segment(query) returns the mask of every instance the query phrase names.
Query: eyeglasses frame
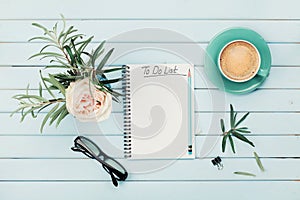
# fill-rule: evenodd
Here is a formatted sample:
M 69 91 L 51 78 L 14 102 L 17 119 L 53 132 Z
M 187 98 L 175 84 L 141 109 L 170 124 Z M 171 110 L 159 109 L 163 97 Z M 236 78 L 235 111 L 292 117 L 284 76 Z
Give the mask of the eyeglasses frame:
M 117 161 L 109 156 L 100 149 L 98 145 L 96 145 L 93 141 L 86 137 L 82 136 L 77 136 L 74 140 L 74 147 L 70 147 L 73 151 L 80 152 L 84 154 L 88 157 L 92 159 L 94 159 L 101 163 L 106 172 L 110 174 L 113 183 L 117 188 L 118 184 L 117 180 L 120 181 L 125 181 L 128 176 L 128 173 L 124 167 Z M 111 159 L 123 169 L 125 173 L 123 173 L 116 169 L 116 168 L 105 162 L 106 159 Z M 99 155 L 97 155 L 84 143 L 82 139 L 86 140 L 91 143 L 94 147 L 96 147 L 99 152 Z M 103 160 L 98 157 L 103 156 Z

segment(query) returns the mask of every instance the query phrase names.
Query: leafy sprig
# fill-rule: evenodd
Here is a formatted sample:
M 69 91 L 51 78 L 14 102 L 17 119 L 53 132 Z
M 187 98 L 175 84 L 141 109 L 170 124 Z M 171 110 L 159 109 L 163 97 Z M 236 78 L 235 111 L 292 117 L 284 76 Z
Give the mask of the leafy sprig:
M 248 112 L 242 117 L 237 121 L 237 112 L 235 112 L 232 105 L 230 103 L 230 128 L 227 132 L 225 129 L 224 121 L 222 118 L 220 121 L 221 127 L 222 133 L 223 131 L 222 148 L 222 152 L 225 152 L 226 145 L 227 141 L 227 139 L 229 140 L 233 153 L 237 152 L 235 150 L 235 148 L 233 138 L 234 137 L 244 142 L 245 142 L 254 147 L 254 144 L 243 135 L 245 133 L 251 133 L 251 131 L 246 127 L 239 127 L 240 124 L 246 119 L 249 114 L 249 112 Z
M 45 66 L 45 69 L 54 68 L 59 68 L 65 72 L 49 74 L 45 78 L 40 71 L 41 81 L 39 85 L 39 95 L 35 95 L 29 94 L 29 87 L 27 87 L 25 94 L 18 94 L 12 97 L 19 101 L 19 106 L 12 114 L 21 112 L 21 122 L 25 119 L 26 116 L 30 115 L 35 118 L 40 112 L 49 107 L 50 109 L 44 118 L 42 122 L 40 131 L 42 132 L 47 120 L 51 126 L 56 120 L 56 127 L 69 114 L 66 108 L 65 97 L 65 89 L 69 86 L 71 82 L 88 77 L 89 77 L 91 83 L 99 90 L 112 94 L 113 100 L 118 101 L 118 96 L 122 95 L 110 88 L 110 84 L 120 81 L 122 78 L 110 79 L 107 78 L 106 74 L 122 69 L 121 67 L 104 69 L 104 67 L 114 50 L 112 47 L 105 55 L 105 51 L 104 47 L 105 41 L 99 44 L 96 48 L 90 52 L 86 51 L 87 46 L 91 43 L 93 36 L 86 38 L 84 34 L 78 33 L 78 30 L 71 26 L 67 28 L 65 19 L 62 15 L 62 27 L 59 32 L 59 23 L 55 24 L 51 30 L 42 25 L 34 22 L 32 25 L 42 30 L 44 35 L 31 38 L 29 41 L 40 41 L 46 43 L 46 44 L 40 51 L 29 58 L 30 59 L 38 57 L 41 59 L 50 59 L 50 65 Z M 98 59 L 103 55 L 103 56 L 99 63 L 97 63 Z M 46 98 L 50 96 L 50 99 Z
M 50 120 L 49 125 L 52 125 L 56 120 L 56 128 L 64 118 L 69 114 L 66 108 L 65 100 L 64 95 L 65 89 L 63 85 L 59 82 L 51 75 L 49 75 L 49 78 L 46 78 L 41 75 L 42 83 L 46 89 L 47 93 L 51 96 L 51 99 L 47 99 L 44 94 L 45 93 L 41 84 L 39 84 L 39 95 L 28 94 L 29 89 L 28 85 L 25 94 L 17 94 L 11 98 L 15 99 L 19 101 L 19 106 L 11 115 L 11 116 L 16 113 L 21 112 L 21 123 L 27 115 L 31 115 L 35 119 L 39 113 L 43 110 L 50 106 L 52 107 L 50 111 L 46 114 L 43 120 L 41 125 L 40 132 L 42 132 L 45 125 L 48 120 Z M 55 89 L 60 91 L 63 97 L 56 97 L 55 93 L 49 88 Z M 51 84 L 50 88 L 46 82 Z

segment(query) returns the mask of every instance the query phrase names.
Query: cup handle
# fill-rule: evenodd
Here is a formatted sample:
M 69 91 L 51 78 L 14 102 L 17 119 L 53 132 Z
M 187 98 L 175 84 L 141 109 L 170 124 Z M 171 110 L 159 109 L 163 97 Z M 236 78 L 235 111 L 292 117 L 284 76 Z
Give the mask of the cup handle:
M 260 68 L 258 72 L 257 71 L 257 75 L 262 76 L 268 76 L 269 75 L 269 71 L 265 69 Z

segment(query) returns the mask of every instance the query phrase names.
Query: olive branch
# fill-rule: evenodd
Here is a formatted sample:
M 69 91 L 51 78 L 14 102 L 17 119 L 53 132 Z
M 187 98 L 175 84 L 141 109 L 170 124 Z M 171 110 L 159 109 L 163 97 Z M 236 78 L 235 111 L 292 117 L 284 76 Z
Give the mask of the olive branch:
M 234 153 L 236 153 L 234 145 L 233 137 L 234 137 L 246 143 L 247 143 L 253 147 L 255 147 L 253 143 L 244 136 L 243 134 L 251 133 L 251 131 L 246 127 L 239 127 L 240 124 L 247 118 L 250 113 L 248 112 L 242 116 L 238 121 L 237 118 L 237 113 L 234 109 L 231 103 L 230 106 L 230 129 L 226 132 L 225 129 L 224 121 L 222 118 L 220 121 L 221 129 L 223 133 L 222 146 L 222 152 L 226 152 L 225 151 L 227 140 L 228 138 L 233 152 Z M 256 152 L 253 152 L 254 157 L 256 161 L 256 163 L 262 173 L 266 170 L 265 169 L 260 159 L 260 158 Z M 252 173 L 244 171 L 236 171 L 232 174 L 238 175 L 254 177 L 256 177 L 256 175 Z
M 102 42 L 90 53 L 86 51 L 86 47 L 91 43 L 93 36 L 85 38 L 84 34 L 78 33 L 78 30 L 71 26 L 67 28 L 65 18 L 61 14 L 63 26 L 59 32 L 57 23 L 56 22 L 52 29 L 48 29 L 42 25 L 37 23 L 32 23 L 33 26 L 43 30 L 43 36 L 37 36 L 29 39 L 29 42 L 34 41 L 41 41 L 47 44 L 37 53 L 31 56 L 29 59 L 37 57 L 41 59 L 50 59 L 50 65 L 44 67 L 46 69 L 53 68 L 57 68 L 65 70 L 65 72 L 50 74 L 46 77 L 40 72 L 41 81 L 39 84 L 38 95 L 29 94 L 29 85 L 27 88 L 25 94 L 18 94 L 12 97 L 19 102 L 19 106 L 11 115 L 21 112 L 21 123 L 25 118 L 26 116 L 30 115 L 34 118 L 47 107 L 51 107 L 50 111 L 46 114 L 41 125 L 40 132 L 42 132 L 46 122 L 50 120 L 49 125 L 52 125 L 56 120 L 56 127 L 69 114 L 66 108 L 65 89 L 69 86 L 71 82 L 88 77 L 91 83 L 99 90 L 110 93 L 113 99 L 118 102 L 118 98 L 121 94 L 111 89 L 110 84 L 115 83 L 121 80 L 121 78 L 112 79 L 108 80 L 105 74 L 113 72 L 122 69 L 122 67 L 104 69 L 104 67 L 114 50 L 113 48 L 106 53 L 98 64 L 95 63 L 105 51 L 104 47 L 105 41 Z M 50 99 L 46 98 L 50 96 Z M 45 90 L 47 94 L 45 95 Z
M 234 137 L 244 142 L 245 142 L 254 147 L 254 144 L 243 135 L 245 133 L 251 133 L 251 131 L 246 127 L 239 127 L 240 124 L 246 119 L 249 114 L 249 112 L 248 112 L 237 121 L 237 112 L 235 112 L 232 105 L 230 103 L 230 129 L 227 131 L 225 131 L 224 119 L 220 119 L 221 129 L 223 133 L 222 146 L 222 152 L 225 152 L 226 144 L 228 138 L 233 152 L 234 154 L 235 152 L 235 148 L 233 138 Z

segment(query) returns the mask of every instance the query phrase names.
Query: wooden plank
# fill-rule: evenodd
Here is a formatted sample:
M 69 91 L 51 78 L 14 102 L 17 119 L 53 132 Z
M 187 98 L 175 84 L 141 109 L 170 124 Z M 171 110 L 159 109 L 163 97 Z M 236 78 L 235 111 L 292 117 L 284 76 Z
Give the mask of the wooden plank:
M 298 105 L 298 101 L 300 97 L 298 90 L 258 90 L 254 92 L 250 93 L 246 95 L 237 95 L 225 93 L 221 91 L 217 90 L 195 90 L 195 95 L 196 99 L 199 104 L 194 110 L 202 112 L 220 111 L 221 112 L 225 110 L 229 112 L 229 104 L 233 104 L 237 111 L 260 112 L 271 112 L 275 111 L 284 112 L 294 112 L 300 110 L 300 108 Z
M 41 67 L 0 67 L 0 80 L 6 80 L 1 82 L 0 86 L 0 90 L 3 89 L 7 90 L 10 89 L 16 90 L 17 89 L 25 89 L 29 83 L 31 89 L 38 89 L 40 80 L 39 70 L 43 71 L 43 74 L 47 75 L 47 73 L 57 73 L 61 71 L 58 69 L 54 69 L 42 70 L 45 68 Z M 300 89 L 300 83 L 298 75 L 300 73 L 300 67 L 295 67 L 283 66 L 281 67 L 273 67 L 268 78 L 264 84 L 259 88 L 268 89 L 274 89 L 272 88 L 281 89 Z M 195 88 L 199 88 L 203 89 L 208 88 L 216 88 L 210 81 L 205 74 L 203 66 L 195 66 Z M 107 78 L 112 78 L 121 77 L 121 72 L 117 72 L 108 74 Z M 116 83 L 111 86 L 117 88 L 121 88 L 121 82 Z M 17 78 L 19 77 L 25 77 L 23 78 Z
M 125 160 L 120 161 L 129 172 L 128 181 L 180 181 L 184 180 L 195 181 L 216 181 L 247 180 L 251 181 L 260 180 L 298 180 L 300 176 L 299 168 L 300 164 L 300 159 L 260 159 L 266 170 L 262 173 L 256 164 L 255 158 L 243 159 L 229 159 L 223 158 L 222 162 L 224 166 L 223 170 L 218 170 L 216 166 L 213 166 L 210 159 L 188 160 L 181 160 L 164 162 L 161 160 L 149 160 L 145 161 L 137 160 L 133 161 Z M 80 181 L 84 180 L 93 181 L 110 181 L 110 177 L 95 160 L 85 159 L 37 159 L 33 160 L 29 159 L 0 159 L 0 168 L 2 172 L 0 177 L 2 181 L 58 181 L 62 180 L 67 181 Z M 236 171 L 244 171 L 254 173 L 256 177 L 241 176 L 232 173 Z M 83 169 L 86 173 L 81 173 Z
M 277 67 L 279 66 L 273 66 L 268 77 L 264 83 L 258 88 L 261 89 L 299 89 L 300 87 L 300 83 L 298 75 L 300 72 L 300 68 L 296 67 L 283 66 Z M 216 88 L 210 81 L 206 76 L 204 71 L 204 67 L 197 67 L 195 73 L 196 75 L 195 80 L 195 88 Z
M 214 19 L 218 18 L 237 19 L 299 19 L 300 17 L 297 7 L 299 5 L 297 0 L 281 1 L 272 1 L 270 0 L 262 2 L 258 0 L 247 2 L 236 0 L 230 0 L 226 2 L 215 0 L 203 2 L 194 0 L 188 2 L 181 0 L 177 0 L 176 2 L 169 0 L 163 2 L 159 1 L 143 2 L 136 0 L 132 0 L 128 2 L 121 2 L 114 0 L 107 2 L 99 2 L 91 0 L 86 1 L 84 5 L 89 5 L 89 9 L 82 9 L 82 7 L 76 5 L 81 1 L 63 1 L 55 0 L 47 2 L 42 2 L 35 0 L 31 0 L 27 2 L 20 2 L 16 0 L 2 3 L 1 10 L 0 19 L 58 19 L 58 13 L 63 13 L 67 18 L 84 19 L 94 18 L 99 19 L 106 18 L 120 19 L 127 18 L 142 19 L 146 18 L 157 19 L 197 19 L 202 18 Z M 108 9 L 102 9 L 99 12 L 99 8 L 110 8 Z M 126 12 L 124 12 L 124 8 L 126 8 Z M 158 8 L 157 4 L 161 5 Z M 69 5 L 73 2 L 72 6 Z M 153 13 L 155 10 L 155 16 Z M 255 10 L 255 16 L 253 13 Z
M 11 90 L 15 90 L 17 89 L 22 90 L 27 89 L 28 84 L 29 85 L 29 89 L 33 89 L 35 90 L 39 89 L 39 84 L 41 81 L 40 74 L 40 70 L 43 76 L 48 76 L 48 74 L 65 73 L 66 73 L 67 69 L 61 69 L 57 68 L 51 69 L 46 69 L 43 67 L 13 67 L 9 66 L 11 67 L 0 67 L 0 79 L 2 80 L 6 80 L 0 83 L 0 90 L 2 89 Z M 113 78 L 121 78 L 122 74 L 121 70 L 115 72 L 111 72 L 106 75 L 108 79 Z M 110 85 L 114 88 L 121 88 L 121 81 Z M 120 66 L 113 66 L 116 67 L 122 67 Z
M 228 111 L 230 103 L 234 105 L 237 111 L 264 112 L 294 112 L 300 110 L 300 101 L 299 103 L 300 93 L 296 90 L 268 90 L 258 90 L 249 94 L 245 95 L 235 95 L 226 93 L 222 91 L 216 90 L 195 90 L 195 112 L 219 112 Z M 4 100 L 0 105 L 0 112 L 11 112 L 17 108 L 18 102 L 10 97 L 20 93 L 24 93 L 24 90 L 0 90 L 0 95 Z M 113 102 L 113 112 L 123 112 L 122 103 Z M 32 91 L 32 94 L 39 92 L 37 91 Z M 276 101 L 272 101 L 272 99 L 276 99 Z
M 57 73 L 62 70 L 56 69 L 50 69 L 46 70 L 42 67 L 0 67 L 0 79 L 3 80 L 5 79 L 6 81 L 1 82 L 0 89 L 25 89 L 28 84 L 30 85 L 30 89 L 38 89 L 38 84 L 40 81 L 39 70 L 42 70 L 44 74 L 51 73 Z M 300 68 L 296 67 L 290 67 L 287 66 L 283 67 L 273 67 L 271 70 L 271 74 L 265 83 L 260 88 L 296 88 L 294 89 L 300 88 L 300 82 L 298 78 L 297 74 L 300 73 Z M 205 75 L 203 67 L 195 66 L 195 88 L 216 88 L 213 84 L 212 85 Z M 119 77 L 121 76 L 121 72 L 117 72 L 108 74 L 108 78 Z M 111 85 L 115 88 L 121 88 L 121 82 Z M 27 77 L 20 79 L 16 80 L 19 76 Z M 279 83 L 278 79 L 282 80 Z
M 88 135 L 123 135 L 123 113 L 112 113 L 109 119 L 101 122 L 88 122 L 82 123 L 77 120 L 72 116 L 70 115 L 65 118 L 58 127 L 45 125 L 42 135 L 75 135 L 80 133 Z M 0 134 L 9 135 L 41 135 L 40 131 L 40 126 L 46 114 L 47 113 L 40 113 L 38 117 L 36 118 L 27 117 L 21 124 L 20 121 L 20 115 L 17 114 L 10 118 L 9 113 L 0 113 L 0 122 L 2 119 Z
M 0 105 L 0 111 L 2 107 L 3 108 L 2 112 L 11 112 L 17 109 L 18 105 L 18 104 L 17 100 L 11 98 L 15 95 L 20 94 L 24 94 L 27 92 L 24 90 L 0 90 L 0 96 L 4 99 L 6 99 L 7 100 Z M 120 103 L 113 101 L 112 103 L 113 111 L 123 111 L 122 102 Z M 43 94 L 45 98 L 49 99 L 53 99 L 52 98 L 45 90 L 45 93 Z M 37 90 L 31 90 L 29 93 L 31 94 L 38 95 L 39 91 Z M 57 98 L 64 98 L 62 95 L 58 94 L 57 95 L 54 93 L 55 94 Z M 47 111 L 51 110 L 51 108 L 47 108 L 43 111 Z M 122 100 L 121 96 L 120 98 L 120 102 Z M 9 107 L 6 107 L 7 106 Z
M 36 136 L 32 137 L 16 136 L 5 136 L 1 137 L 4 146 L 1 152 L 1 156 L 6 157 L 14 158 L 21 157 L 29 157 L 33 156 L 35 158 L 49 158 L 53 157 L 62 158 L 74 158 L 83 157 L 81 154 L 75 153 L 70 149 L 73 145 L 73 140 L 78 136 L 75 134 L 71 136 L 63 136 L 59 137 L 55 136 Z M 89 137 L 92 139 L 109 155 L 113 155 L 116 157 L 123 157 L 123 136 L 109 136 L 111 137 L 103 136 L 98 136 L 96 137 Z
M 221 153 L 221 136 L 209 136 L 196 136 L 196 154 L 198 158 L 222 156 L 233 158 L 253 157 L 253 151 L 257 151 L 260 156 L 265 157 L 299 157 L 300 151 L 299 147 L 300 143 L 299 135 L 295 136 L 254 136 L 248 135 L 247 138 L 255 144 L 255 148 L 234 138 L 237 154 L 232 154 L 229 143 L 227 145 L 226 153 Z M 0 158 L 81 158 L 85 156 L 71 151 L 70 148 L 73 144 L 73 140 L 78 135 L 71 136 L 23 136 L 0 136 L 1 155 Z M 107 154 L 120 158 L 123 158 L 123 136 L 89 136 L 88 137 L 95 141 Z M 83 132 L 82 135 L 86 135 Z
M 208 43 L 197 43 L 193 44 L 187 43 L 156 43 L 153 42 L 149 43 L 107 43 L 106 48 L 109 49 L 113 47 L 116 48 L 108 64 L 112 64 L 121 65 L 131 63 L 182 63 L 186 61 L 178 56 L 177 55 L 184 55 L 186 54 L 186 50 L 200 46 L 202 49 L 201 51 L 200 47 L 198 52 L 192 52 L 188 55 L 194 59 L 193 63 L 197 65 L 203 65 L 204 51 Z M 0 65 L 38 65 L 49 64 L 47 60 L 42 61 L 38 59 L 27 60 L 30 56 L 38 52 L 45 44 L 41 43 L 0 43 Z M 273 43 L 269 45 L 272 56 L 272 65 L 290 66 L 300 66 L 300 58 L 296 55 L 300 50 L 300 44 L 293 44 Z M 167 49 L 176 51 L 177 54 L 170 52 Z M 93 44 L 91 48 L 95 47 L 97 44 Z M 134 50 L 136 51 L 129 52 L 129 50 Z M 160 49 L 166 49 L 167 51 L 164 51 Z
M 196 42 L 209 42 L 215 34 L 230 27 L 247 27 L 256 31 L 264 37 L 267 42 L 298 42 L 300 33 L 299 26 L 300 21 L 260 20 L 258 21 L 248 20 L 170 20 L 103 20 L 73 20 L 67 21 L 67 24 L 75 26 L 79 31 L 84 33 L 88 36 L 95 36 L 94 41 L 98 42 L 102 40 L 106 40 L 121 33 L 138 29 L 142 29 L 146 27 L 154 27 L 163 29 L 172 30 L 184 35 L 192 40 Z M 30 24 L 33 22 L 39 23 L 51 29 L 55 22 L 52 20 L 34 20 L 1 20 L 0 33 L 1 42 L 27 42 L 29 38 L 41 34 L 41 31 Z M 170 38 L 154 37 L 161 42 L 167 42 Z M 22 34 L 18 33 L 22 30 Z M 273 34 L 279 32 L 281 34 Z
M 254 143 L 255 147 L 253 148 L 249 145 L 235 138 L 233 138 L 235 146 L 236 154 L 233 153 L 228 140 L 227 143 L 225 153 L 221 153 L 221 143 L 222 137 L 215 136 L 197 137 L 197 142 L 196 146 L 197 150 L 197 157 L 202 158 L 208 156 L 216 157 L 218 155 L 228 157 L 234 157 L 236 156 L 241 157 L 245 157 L 252 156 L 255 150 L 260 156 L 267 157 L 298 157 L 300 152 L 299 153 L 297 149 L 300 143 L 299 136 L 289 136 L 291 137 L 283 136 L 252 136 L 248 135 L 247 138 Z M 216 144 L 213 146 L 211 145 Z
M 247 182 L 241 181 L 233 182 L 215 181 L 211 182 L 193 181 L 172 182 L 168 181 L 161 182 L 157 181 L 149 182 L 122 182 L 118 188 L 114 188 L 110 182 L 0 182 L 0 197 L 5 200 L 22 200 L 25 198 L 33 200 L 40 200 L 42 195 L 43 200 L 64 199 L 87 199 L 91 200 L 106 199 L 132 199 L 134 198 L 147 200 L 158 199 L 182 199 L 199 200 L 200 197 L 208 197 L 211 199 L 225 199 L 238 200 L 242 199 L 246 200 L 259 199 L 266 199 L 279 200 L 283 199 L 298 200 L 300 194 L 299 189 L 300 183 L 295 181 L 268 181 L 264 182 L 258 181 L 251 181 Z
M 241 125 L 246 126 L 251 130 L 251 134 L 258 135 L 262 135 L 266 134 L 271 136 L 272 135 L 281 135 L 279 134 L 287 135 L 300 134 L 299 113 L 251 113 L 247 118 Z M 198 130 L 197 134 L 203 135 L 208 134 L 212 135 L 219 133 L 220 129 L 219 125 L 216 129 L 211 126 L 213 120 L 217 120 L 218 124 L 221 118 L 225 119 L 225 124 L 227 128 L 229 125 L 229 113 L 224 114 L 212 113 L 197 113 L 196 118 L 196 125 L 198 119 L 198 126 L 197 130 Z M 239 118 L 246 113 L 239 113 L 237 117 Z M 216 132 L 214 134 L 215 129 Z
M 270 136 L 283 135 L 300 135 L 299 113 L 251 113 L 247 119 L 242 125 L 247 125 L 254 135 L 261 136 L 266 135 Z M 99 123 L 80 123 L 71 116 L 69 116 L 61 122 L 61 125 L 57 128 L 54 126 L 45 126 L 43 133 L 43 135 L 57 135 L 57 136 L 78 134 L 78 132 L 88 135 L 123 135 L 123 113 L 112 113 L 109 119 Z M 38 117 L 34 119 L 32 118 L 26 118 L 23 123 L 19 123 L 20 117 L 18 114 L 10 118 L 8 113 L 0 113 L 0 118 L 1 124 L 0 135 L 40 135 L 39 131 L 40 125 L 46 113 L 40 113 Z M 219 113 L 195 113 L 195 120 L 196 125 L 195 130 L 195 134 L 200 135 L 220 135 L 220 128 L 218 124 L 221 118 L 225 119 L 225 123 L 229 121 L 229 114 Z M 240 113 L 237 117 L 241 117 L 245 113 Z M 215 120 L 216 127 L 212 126 Z

